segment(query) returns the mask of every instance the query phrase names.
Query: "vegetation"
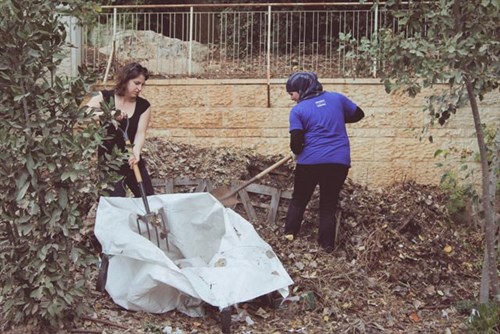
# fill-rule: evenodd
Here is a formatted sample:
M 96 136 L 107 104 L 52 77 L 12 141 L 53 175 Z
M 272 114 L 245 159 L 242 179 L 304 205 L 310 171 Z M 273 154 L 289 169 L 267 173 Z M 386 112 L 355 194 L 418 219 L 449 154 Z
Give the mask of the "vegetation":
M 65 46 L 66 31 L 61 19 L 67 11 L 82 18 L 92 4 L 82 1 L 27 0 L 22 2 L 7 0 L 0 2 L 0 38 L 2 46 L 0 53 L 0 85 L 2 89 L 0 108 L 0 152 L 2 185 L 0 215 L 0 301 L 2 316 L 7 326 L 18 324 L 31 325 L 40 333 L 53 333 L 77 316 L 87 311 L 82 300 L 86 289 L 85 285 L 96 259 L 86 246 L 82 231 L 84 215 L 96 200 L 99 189 L 106 185 L 100 183 L 95 162 L 95 153 L 103 138 L 102 128 L 92 123 L 82 130 L 74 131 L 93 115 L 80 108 L 92 78 L 81 68 L 80 77 L 71 79 L 57 74 Z
M 497 333 L 500 328 L 500 309 L 498 304 L 489 302 L 477 305 L 473 308 L 468 319 L 469 329 L 470 333 Z
M 0 158 L 3 162 L 0 172 L 4 189 L 0 195 L 0 301 L 2 316 L 8 325 L 30 324 L 38 328 L 38 332 L 53 333 L 75 317 L 88 311 L 82 302 L 86 283 L 96 259 L 86 246 L 82 232 L 83 216 L 96 201 L 99 191 L 106 188 L 96 169 L 95 153 L 103 138 L 102 129 L 93 123 L 76 132 L 75 127 L 87 122 L 92 115 L 80 107 L 93 78 L 82 68 L 79 78 L 70 79 L 57 74 L 65 44 L 66 31 L 60 19 L 65 9 L 82 18 L 92 4 L 82 0 L 58 1 L 46 0 L 6 1 L 0 3 L 0 9 L 4 14 L 0 19 L 0 86 L 2 90 L 0 109 Z M 444 124 L 464 104 L 469 103 L 474 118 L 482 170 L 482 203 L 485 215 L 485 235 L 486 245 L 483 286 L 480 301 L 486 305 L 491 296 L 499 298 L 499 288 L 494 239 L 497 228 L 494 217 L 495 179 L 498 172 L 499 131 L 495 128 L 489 136 L 481 124 L 478 102 L 489 92 L 497 90 L 500 70 L 498 33 L 499 5 L 497 1 L 481 0 L 443 0 L 430 3 L 412 2 L 409 9 L 402 11 L 400 1 L 388 0 L 386 6 L 398 16 L 399 30 L 381 30 L 377 39 L 361 41 L 361 54 L 371 65 L 374 58 L 391 65 L 380 70 L 388 92 L 401 88 L 414 96 L 424 88 L 440 83 L 448 83 L 448 90 L 429 99 L 428 110 L 440 124 Z M 482 317 L 471 318 L 471 327 L 480 330 L 499 326 L 494 316 L 499 308 L 494 305 L 477 307 Z M 493 147 L 488 149 L 488 137 Z
M 500 4 L 496 1 L 482 0 L 444 0 L 428 2 L 411 2 L 406 5 L 397 0 L 386 1 L 386 9 L 392 11 L 397 19 L 397 29 L 381 29 L 377 37 L 371 40 L 363 40 L 360 44 L 364 52 L 360 57 L 365 60 L 380 60 L 382 64 L 379 73 L 388 92 L 401 88 L 412 97 L 421 92 L 422 88 L 428 88 L 440 84 L 447 84 L 447 89 L 429 97 L 427 109 L 432 117 L 442 125 L 460 108 L 468 104 L 473 116 L 480 158 L 482 176 L 481 201 L 485 218 L 485 255 L 480 302 L 485 303 L 492 299 L 500 302 L 500 292 L 497 267 L 497 252 L 495 248 L 495 237 L 498 227 L 495 221 L 495 188 L 498 165 L 498 148 L 500 144 L 500 137 L 496 131 L 494 155 L 488 154 L 485 136 L 478 103 L 487 93 L 498 90 L 500 71 L 500 64 L 499 60 L 500 48 L 498 25 Z
M 480 154 L 469 149 L 459 150 L 453 146 L 448 149 L 440 149 L 435 152 L 435 157 L 439 156 L 446 160 L 449 156 L 460 157 L 460 167 L 455 170 L 450 169 L 451 165 L 440 162 L 435 165 L 442 168 L 444 172 L 441 178 L 440 185 L 447 192 L 449 199 L 447 206 L 447 210 L 454 222 L 464 223 L 477 222 L 476 216 L 482 213 L 478 211 L 479 197 L 474 179 L 475 170 L 470 166 L 471 159 L 476 165 L 480 160 Z M 491 166 L 495 154 L 494 150 L 497 145 L 495 141 L 497 136 L 498 128 L 483 126 L 485 137 L 486 149 L 488 158 L 488 162 Z M 496 185 L 491 184 L 493 192 L 496 192 L 495 196 L 500 196 L 500 168 L 496 168 L 496 175 L 492 176 L 497 180 Z

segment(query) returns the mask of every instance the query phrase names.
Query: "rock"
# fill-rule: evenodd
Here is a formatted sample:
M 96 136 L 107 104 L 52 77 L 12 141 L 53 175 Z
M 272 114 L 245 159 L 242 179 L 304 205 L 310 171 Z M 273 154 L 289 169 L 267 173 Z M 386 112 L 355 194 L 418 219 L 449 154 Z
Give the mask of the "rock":
M 189 52 L 190 42 L 178 39 L 170 38 L 153 31 L 146 31 L 125 30 L 117 32 L 116 38 L 115 57 L 121 63 L 127 63 L 133 61 L 137 61 L 157 75 L 177 75 L 189 73 Z M 191 75 L 202 74 L 205 70 L 202 63 L 208 55 L 209 51 L 207 46 L 193 40 L 191 47 Z M 109 56 L 112 47 L 111 42 L 107 45 L 99 48 L 99 52 Z

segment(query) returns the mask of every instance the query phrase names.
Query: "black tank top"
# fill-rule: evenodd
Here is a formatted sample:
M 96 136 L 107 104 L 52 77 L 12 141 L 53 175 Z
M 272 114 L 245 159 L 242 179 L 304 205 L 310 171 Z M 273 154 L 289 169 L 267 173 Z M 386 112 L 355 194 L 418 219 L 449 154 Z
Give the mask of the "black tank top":
M 104 141 L 103 146 L 99 148 L 98 152 L 99 156 L 103 156 L 107 152 L 111 152 L 115 146 L 119 148 L 123 151 L 126 151 L 126 147 L 122 132 L 114 127 L 110 122 L 103 125 L 106 129 L 106 137 L 109 138 Z M 150 103 L 145 98 L 137 97 L 135 109 L 131 118 L 129 118 L 129 125 L 127 133 L 131 143 L 133 143 L 136 135 L 139 121 L 142 114 L 150 107 Z M 105 90 L 100 93 L 102 93 L 105 103 L 109 104 L 112 99 L 114 100 L 114 90 Z M 120 127 L 124 132 L 126 128 L 126 119 L 122 119 L 119 124 L 119 129 Z

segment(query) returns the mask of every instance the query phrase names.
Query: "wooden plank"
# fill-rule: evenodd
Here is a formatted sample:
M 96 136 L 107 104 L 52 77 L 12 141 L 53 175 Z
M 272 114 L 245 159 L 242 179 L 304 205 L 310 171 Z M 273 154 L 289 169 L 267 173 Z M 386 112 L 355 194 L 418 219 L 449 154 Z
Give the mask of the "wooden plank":
M 252 220 L 256 220 L 258 219 L 257 215 L 246 190 L 242 188 L 238 193 L 239 196 L 242 204 L 247 214 L 250 218 Z
M 214 185 L 211 181 L 207 181 L 207 187 L 206 191 L 209 192 L 210 192 L 215 189 Z
M 166 190 L 165 193 L 170 194 L 174 193 L 174 184 L 173 179 L 168 179 L 167 182 L 166 186 Z
M 251 184 L 244 189 L 248 192 L 256 193 L 264 195 L 272 196 L 273 195 L 276 188 L 270 186 L 258 184 Z
M 153 188 L 160 188 L 160 192 L 164 192 L 165 190 L 166 183 L 166 179 L 151 179 Z
M 266 203 L 258 202 L 252 202 L 252 204 L 255 208 L 256 207 L 264 209 L 269 209 L 270 205 Z
M 275 223 L 276 221 L 277 214 L 280 200 L 281 190 L 274 187 L 275 191 L 271 198 L 270 209 L 269 207 L 268 218 L 268 222 L 271 223 Z
M 195 192 L 201 192 L 205 191 L 207 187 L 207 182 L 209 181 L 202 179 L 201 179 L 198 184 L 198 185 L 195 190 Z
M 255 208 L 260 208 L 267 211 L 267 221 L 271 223 L 275 223 L 277 218 L 278 212 L 286 212 L 287 208 L 281 208 L 280 203 L 281 199 L 292 199 L 292 191 L 283 191 L 268 185 L 256 184 L 251 184 L 239 191 L 238 194 L 240 200 L 248 216 L 252 220 L 258 219 Z M 196 179 L 192 179 L 185 177 L 176 177 L 178 178 L 156 179 L 152 179 L 153 187 L 160 189 L 160 193 L 170 194 L 175 192 L 175 187 L 191 187 L 195 186 L 194 192 L 203 192 L 213 190 L 213 184 L 209 180 L 197 178 Z M 271 196 L 270 204 L 260 200 L 252 202 L 249 193 L 260 195 Z M 233 189 L 237 187 L 242 181 L 236 181 L 231 184 Z
M 173 193 L 173 186 L 172 179 L 162 179 L 154 178 L 156 179 L 152 179 L 152 182 L 153 188 L 157 188 L 161 189 L 158 191 L 161 193 Z
M 174 180 L 174 185 L 177 186 L 188 186 L 199 185 L 200 182 L 204 180 L 199 178 L 195 179 L 191 179 L 186 177 L 176 177 Z
M 267 210 L 267 221 L 271 223 L 275 223 L 276 221 L 280 201 L 283 192 L 279 189 L 267 185 L 255 184 L 250 184 L 246 189 L 247 192 L 255 193 L 255 194 L 271 196 L 271 200 L 269 204 L 260 202 L 255 203 L 251 203 L 253 207 L 257 207 L 262 208 Z M 289 196 L 291 199 L 291 192 L 286 192 L 284 198 Z

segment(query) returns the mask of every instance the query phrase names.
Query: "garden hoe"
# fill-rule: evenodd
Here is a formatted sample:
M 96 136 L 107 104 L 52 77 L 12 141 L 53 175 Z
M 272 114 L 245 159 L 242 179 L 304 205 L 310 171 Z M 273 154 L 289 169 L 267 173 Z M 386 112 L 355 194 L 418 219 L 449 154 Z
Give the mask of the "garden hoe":
M 237 197 L 237 193 L 248 186 L 283 164 L 290 160 L 293 157 L 290 155 L 280 160 L 274 164 L 234 189 L 231 190 L 231 188 L 227 186 L 222 186 L 211 191 L 210 193 L 220 201 L 225 207 L 229 207 L 239 203 Z

